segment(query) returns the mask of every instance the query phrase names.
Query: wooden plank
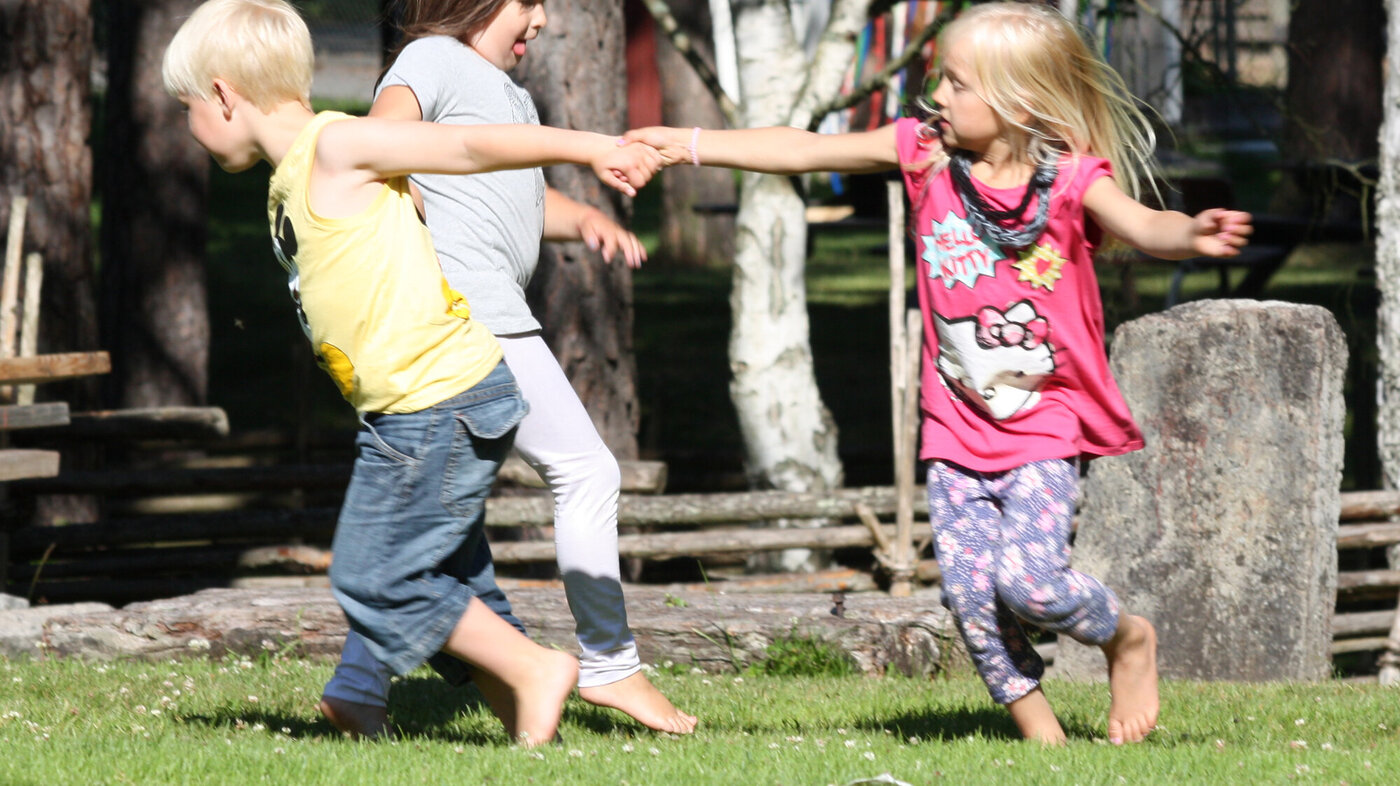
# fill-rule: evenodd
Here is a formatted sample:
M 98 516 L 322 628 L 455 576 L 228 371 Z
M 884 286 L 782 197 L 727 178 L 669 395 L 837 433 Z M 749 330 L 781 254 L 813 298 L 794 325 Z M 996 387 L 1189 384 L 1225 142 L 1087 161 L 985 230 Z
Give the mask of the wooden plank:
M 1342 522 L 1368 519 L 1381 519 L 1400 515 L 1400 491 L 1386 490 L 1341 492 L 1341 508 L 1339 518 Z
M 0 482 L 24 478 L 56 476 L 59 472 L 60 454 L 56 451 L 25 449 L 0 449 Z
M 176 496 L 200 494 L 218 494 L 253 490 L 263 492 L 309 489 L 343 490 L 349 482 L 351 467 L 347 464 L 300 465 L 206 468 L 70 471 L 55 477 L 16 483 L 16 490 L 33 494 L 84 493 L 126 497 L 139 496 Z
M 1400 522 L 1367 522 L 1363 523 L 1339 525 L 1336 543 L 1339 549 L 1372 548 L 1392 545 L 1400 543 Z
M 220 407 L 171 406 L 167 407 L 134 408 L 73 413 L 70 426 L 65 432 L 78 438 L 147 439 L 219 439 L 228 436 L 230 429 L 226 412 Z
M 0 383 L 13 384 L 40 383 L 108 373 L 111 369 L 110 355 L 105 351 L 54 354 L 15 358 L 0 358 Z
M 48 402 L 39 404 L 0 406 L 0 431 L 4 431 L 31 428 L 65 426 L 70 422 L 69 408 L 67 402 Z

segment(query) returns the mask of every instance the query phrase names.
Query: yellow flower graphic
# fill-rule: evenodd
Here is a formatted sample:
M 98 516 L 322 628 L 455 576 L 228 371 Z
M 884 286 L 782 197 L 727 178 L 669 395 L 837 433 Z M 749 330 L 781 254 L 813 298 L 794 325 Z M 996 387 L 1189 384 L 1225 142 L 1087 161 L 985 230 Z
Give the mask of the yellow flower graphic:
M 1061 271 L 1067 260 L 1052 248 L 1041 244 L 1037 244 L 1020 253 L 1018 261 L 1011 266 L 1020 272 L 1018 281 L 1029 283 L 1034 288 L 1044 288 L 1053 292 L 1055 282 L 1063 277 Z

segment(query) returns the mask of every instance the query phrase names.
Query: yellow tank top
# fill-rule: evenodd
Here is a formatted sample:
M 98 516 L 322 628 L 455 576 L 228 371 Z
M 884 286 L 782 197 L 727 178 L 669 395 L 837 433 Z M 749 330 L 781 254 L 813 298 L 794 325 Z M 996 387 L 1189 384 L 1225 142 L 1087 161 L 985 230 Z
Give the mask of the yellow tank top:
M 329 123 L 351 118 L 343 113 L 322 112 L 306 125 L 270 178 L 268 212 L 275 254 L 287 272 L 289 289 L 302 327 L 311 342 L 319 364 L 327 370 L 345 398 L 360 412 L 406 413 L 422 410 L 467 390 L 486 376 L 503 356 L 492 333 L 472 319 L 465 297 L 450 288 L 442 273 L 426 226 L 421 222 L 410 195 L 406 176 L 389 180 L 371 206 L 355 216 L 337 219 L 318 216 L 309 205 L 309 180 L 320 131 Z

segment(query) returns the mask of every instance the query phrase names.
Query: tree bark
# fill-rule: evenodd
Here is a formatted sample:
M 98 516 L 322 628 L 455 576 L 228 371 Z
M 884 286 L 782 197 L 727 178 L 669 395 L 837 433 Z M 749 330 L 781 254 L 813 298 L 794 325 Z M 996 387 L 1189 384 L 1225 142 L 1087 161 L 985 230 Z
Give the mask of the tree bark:
M 3 0 L 0 4 L 0 139 L 0 226 L 7 224 L 13 196 L 29 198 L 24 249 L 41 255 L 44 267 L 38 348 L 42 354 L 96 349 L 99 345 L 91 235 L 92 155 L 86 139 L 91 129 L 90 86 L 93 39 L 90 0 Z M 31 520 L 42 522 L 95 520 L 98 516 L 94 499 L 61 497 L 38 499 Z M 41 399 L 66 401 L 76 409 L 93 408 L 99 400 L 100 383 L 93 378 L 46 384 L 38 388 Z M 63 455 L 64 466 L 93 466 L 98 460 L 97 449 L 76 445 Z
M 527 296 L 543 325 L 545 338 L 587 408 L 604 441 L 620 460 L 636 459 L 638 452 L 636 435 L 639 422 L 632 337 L 633 319 L 631 270 L 618 261 L 608 264 L 581 243 L 546 244 Z M 549 23 L 514 73 L 535 99 L 544 125 L 620 134 L 626 126 L 625 58 L 621 49 L 625 36 L 621 4 L 604 0 L 583 0 L 548 7 Z M 571 198 L 597 207 L 625 225 L 631 211 L 627 198 L 601 185 L 586 168 L 552 167 L 545 173 L 550 185 Z
M 1393 53 L 1386 58 L 1383 97 L 1384 116 L 1379 137 L 1379 157 L 1380 167 L 1376 217 L 1377 235 L 1375 277 L 1380 296 L 1377 317 L 1378 378 L 1376 435 L 1384 487 L 1390 490 L 1400 489 L 1400 109 L 1400 57 Z M 1400 609 L 1396 610 L 1395 639 L 1381 660 L 1380 681 L 1388 686 L 1400 683 Z M 1400 0 L 1385 0 L 1387 41 L 1400 42 Z M 1395 548 L 1391 547 L 1391 568 L 1400 567 Z
M 681 266 L 727 266 L 734 257 L 735 215 L 722 208 L 736 204 L 736 186 L 732 172 L 721 168 L 680 166 L 669 169 L 660 181 L 662 200 L 658 261 Z M 681 127 L 722 128 L 725 119 L 714 97 L 667 36 L 658 35 L 656 61 L 662 88 L 662 122 L 667 125 Z M 707 2 L 673 4 L 673 14 L 703 58 L 713 62 L 710 13 Z
M 1377 132 L 1382 120 L 1383 63 L 1386 52 L 1384 0 L 1298 0 L 1292 4 L 1288 36 L 1288 84 L 1285 97 L 1287 112 L 1282 151 L 1286 163 L 1300 166 L 1293 177 L 1285 177 L 1275 195 L 1273 212 L 1322 220 L 1358 220 L 1370 206 L 1357 196 L 1362 184 L 1351 174 L 1316 165 L 1329 159 L 1350 163 L 1370 159 L 1377 155 Z
M 208 155 L 188 133 L 180 104 L 165 93 L 161 80 L 161 62 L 166 44 L 198 3 L 194 0 L 119 0 L 108 3 L 108 82 L 101 190 L 103 195 L 102 252 L 103 343 L 112 353 L 113 373 L 106 379 L 109 405 L 122 408 L 204 404 L 207 400 L 210 333 L 204 260 L 207 227 Z
M 92 183 L 92 156 L 86 140 L 91 126 L 90 83 L 92 28 L 89 0 L 5 0 L 0 6 L 0 116 L 0 179 L 5 192 L 0 202 L 0 227 L 8 221 L 11 199 L 19 194 L 29 198 L 24 249 L 41 253 L 45 267 L 40 330 L 40 353 L 97 349 L 98 335 L 94 296 L 90 210 Z M 77 408 L 89 406 L 96 398 L 96 382 L 86 381 L 43 387 L 44 397 L 65 398 Z

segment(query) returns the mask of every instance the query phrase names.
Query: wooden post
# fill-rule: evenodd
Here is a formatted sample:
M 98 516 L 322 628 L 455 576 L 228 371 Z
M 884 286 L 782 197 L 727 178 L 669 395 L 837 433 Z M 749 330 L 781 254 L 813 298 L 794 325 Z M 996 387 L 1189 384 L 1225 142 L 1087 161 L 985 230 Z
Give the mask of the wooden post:
M 894 469 L 897 502 L 896 509 L 896 535 L 891 552 L 886 554 L 891 575 L 890 594 L 896 597 L 908 597 L 913 593 L 914 573 L 912 538 L 913 448 L 915 441 L 907 426 L 905 413 L 910 399 L 914 397 L 910 385 L 911 376 L 908 371 L 909 346 L 914 340 L 906 323 L 906 295 L 904 250 L 905 216 L 902 180 L 887 181 L 888 227 L 888 249 L 890 280 L 889 320 L 890 334 L 890 359 Z
M 17 319 L 16 306 L 18 301 L 23 237 L 28 201 L 26 197 L 16 196 L 12 201 L 3 272 L 0 276 L 0 357 L 13 357 L 15 353 L 15 338 L 17 330 Z M 13 387 L 0 387 L 0 397 L 8 402 L 13 394 Z
M 42 255 L 36 252 L 32 252 L 26 256 L 24 275 L 24 293 L 22 299 L 22 317 L 19 338 L 19 355 L 25 357 L 37 355 L 40 298 L 43 275 Z M 36 385 L 32 384 L 18 386 L 15 402 L 21 405 L 31 405 L 34 401 Z

